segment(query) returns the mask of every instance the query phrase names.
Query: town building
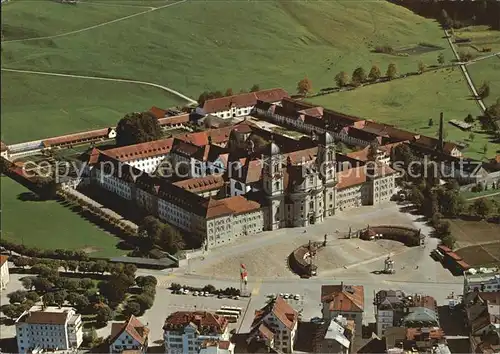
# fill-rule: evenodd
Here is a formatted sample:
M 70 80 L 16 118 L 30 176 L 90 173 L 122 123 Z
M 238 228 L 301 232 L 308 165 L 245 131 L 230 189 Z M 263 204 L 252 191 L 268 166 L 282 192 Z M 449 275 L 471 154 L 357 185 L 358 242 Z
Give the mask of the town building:
M 279 103 L 284 97 L 289 97 L 287 92 L 283 89 L 277 88 L 248 93 L 206 100 L 203 104 L 203 106 L 198 109 L 197 112 L 205 115 L 210 114 L 221 118 L 228 119 L 249 115 L 251 114 L 255 106 L 259 101 L 271 103 Z
M 111 334 L 109 342 L 109 350 L 110 354 L 115 353 L 123 353 L 129 351 L 133 351 L 136 353 L 146 353 L 148 346 L 148 341 L 149 329 L 134 316 L 132 314 L 127 321 L 122 323 L 112 323 Z
M 483 337 L 492 332 L 500 334 L 500 291 L 490 292 L 479 292 L 475 291 L 468 294 L 464 297 L 464 301 L 467 323 L 470 329 L 470 335 L 474 337 Z
M 0 141 L 0 156 L 6 159 L 9 159 L 9 152 L 10 154 L 9 147 L 2 141 Z
M 256 310 L 247 341 L 250 348 L 254 343 L 253 342 L 261 343 L 263 346 L 276 351 L 286 353 L 293 353 L 298 323 L 298 314 L 296 310 L 281 297 L 279 295 L 276 299 L 270 302 L 260 310 Z
M 313 353 L 331 353 L 346 354 L 351 352 L 353 341 L 354 340 L 355 326 L 354 321 L 348 320 L 342 316 L 338 316 L 330 321 L 326 321 L 320 325 L 318 332 L 313 341 Z
M 323 285 L 321 288 L 321 294 L 322 312 L 324 320 L 331 320 L 340 315 L 349 320 L 354 320 L 356 335 L 362 335 L 362 329 L 364 306 L 364 287 L 359 285 L 354 286 L 341 284 L 339 285 Z
M 380 337 L 384 335 L 385 329 L 390 327 L 399 326 L 404 315 L 405 311 L 405 305 L 406 295 L 400 290 L 382 290 L 376 293 L 374 302 L 377 331 L 377 335 Z
M 83 341 L 83 325 L 81 315 L 76 313 L 75 309 L 68 307 L 51 307 L 43 308 L 40 306 L 34 306 L 29 310 L 24 312 L 15 322 L 18 349 L 19 353 L 24 353 L 33 352 L 36 350 L 77 350 Z
M 0 255 L 0 289 L 5 289 L 10 280 L 9 270 L 8 263 L 8 256 L 4 255 Z
M 225 341 L 215 341 L 207 340 L 207 341 L 203 343 L 199 352 L 199 354 L 234 354 L 235 346 L 235 344 L 227 340 Z
M 172 354 L 198 354 L 204 344 L 208 341 L 213 341 L 217 342 L 229 340 L 229 332 L 228 321 L 224 317 L 208 312 L 194 311 L 196 312 L 187 312 L 180 311 L 171 314 L 166 320 L 163 328 L 164 332 L 164 337 L 165 353 Z
M 493 292 L 500 291 L 500 268 L 471 268 L 464 273 L 464 287 L 463 292 L 464 296 L 470 292 L 476 291 L 485 292 Z

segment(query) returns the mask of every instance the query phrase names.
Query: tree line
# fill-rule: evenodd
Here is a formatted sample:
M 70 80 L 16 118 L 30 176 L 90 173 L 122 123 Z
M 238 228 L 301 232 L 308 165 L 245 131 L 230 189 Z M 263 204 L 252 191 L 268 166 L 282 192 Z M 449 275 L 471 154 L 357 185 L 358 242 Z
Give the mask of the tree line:
M 156 279 L 152 276 L 135 278 L 136 266 L 131 264 L 109 263 L 104 261 L 88 262 L 44 260 L 23 257 L 14 258 L 14 265 L 23 268 L 27 266 L 31 267 L 30 272 L 38 275 L 21 278 L 21 282 L 25 290 L 19 290 L 8 294 L 9 302 L 1 308 L 5 316 L 14 319 L 30 308 L 37 302 L 41 300 L 44 306 L 61 306 L 68 304 L 74 307 L 80 314 L 89 315 L 94 315 L 97 326 L 103 326 L 114 316 L 114 311 L 125 299 L 131 291 L 130 289 L 135 283 L 141 290 L 140 294 L 131 297 L 128 302 L 132 303 L 131 308 L 136 308 L 139 304 L 139 312 L 133 310 L 134 314 L 142 313 L 153 305 L 155 293 Z M 59 266 L 66 270 L 77 271 L 90 275 L 81 279 L 63 276 L 59 271 Z M 100 275 L 99 280 L 94 279 L 96 274 Z

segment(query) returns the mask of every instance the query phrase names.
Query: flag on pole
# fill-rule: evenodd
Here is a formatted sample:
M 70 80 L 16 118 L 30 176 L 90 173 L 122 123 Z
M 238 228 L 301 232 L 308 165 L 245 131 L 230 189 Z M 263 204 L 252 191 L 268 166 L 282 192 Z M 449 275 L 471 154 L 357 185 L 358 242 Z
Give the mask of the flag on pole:
M 246 267 L 243 263 L 241 264 L 240 265 L 240 270 L 241 280 L 245 282 L 246 285 L 247 283 L 247 278 L 248 274 L 246 268 Z

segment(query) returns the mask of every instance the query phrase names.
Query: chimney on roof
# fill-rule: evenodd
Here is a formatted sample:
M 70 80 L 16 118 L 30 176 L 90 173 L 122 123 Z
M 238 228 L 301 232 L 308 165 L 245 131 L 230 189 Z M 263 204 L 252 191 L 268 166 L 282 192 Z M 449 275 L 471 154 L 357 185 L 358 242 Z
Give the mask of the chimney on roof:
M 443 125 L 444 121 L 443 116 L 443 112 L 441 112 L 440 115 L 439 135 L 438 149 L 441 153 L 443 150 L 444 146 L 444 142 L 443 129 L 444 129 Z

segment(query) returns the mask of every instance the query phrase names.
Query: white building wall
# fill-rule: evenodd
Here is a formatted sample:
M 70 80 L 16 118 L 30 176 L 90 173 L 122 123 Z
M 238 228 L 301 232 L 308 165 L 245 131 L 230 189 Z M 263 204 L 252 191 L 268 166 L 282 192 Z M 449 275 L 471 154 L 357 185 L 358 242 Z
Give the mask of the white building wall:
M 385 333 L 384 332 L 387 327 L 393 327 L 394 316 L 394 312 L 391 310 L 377 310 L 376 322 L 377 326 L 377 335 L 381 336 Z
M 141 343 L 140 343 L 129 335 L 125 330 L 124 332 L 120 334 L 120 335 L 110 346 L 110 353 L 120 353 L 124 350 L 137 350 L 141 348 Z
M 71 310 L 68 314 L 68 318 L 75 316 L 77 317 L 74 322 L 74 326 L 69 327 L 68 322 L 62 325 L 49 323 L 45 324 L 31 324 L 24 322 L 16 322 L 16 336 L 19 353 L 26 353 L 36 348 L 41 348 L 47 350 L 69 350 L 72 348 L 77 348 L 81 345 L 83 334 L 81 316 Z
M 6 261 L 0 268 L 0 289 L 5 289 L 10 279 L 10 277 L 8 265 L 8 261 Z
M 327 320 L 332 320 L 336 317 L 340 315 L 344 317 L 348 320 L 354 320 L 355 324 L 355 330 L 356 334 L 361 335 L 362 331 L 363 313 L 361 312 L 347 311 L 330 311 L 328 302 L 323 302 L 323 308 L 322 312 L 323 314 L 323 318 Z
M 137 159 L 126 161 L 127 164 L 147 173 L 153 173 L 164 159 L 168 156 L 167 154 L 164 154 L 160 155 Z
M 129 183 L 125 182 L 122 180 L 111 175 L 103 174 L 100 169 L 95 169 L 95 180 L 97 181 L 98 185 L 107 190 L 114 193 L 123 198 L 128 200 L 132 200 L 132 189 Z
M 201 348 L 202 343 L 207 340 L 213 340 L 217 341 L 222 340 L 229 340 L 229 330 L 227 327 L 225 332 L 221 334 L 217 333 L 211 333 L 207 335 L 198 335 L 196 329 L 188 325 L 184 329 L 183 331 L 164 331 L 164 336 L 165 354 L 198 354 Z

